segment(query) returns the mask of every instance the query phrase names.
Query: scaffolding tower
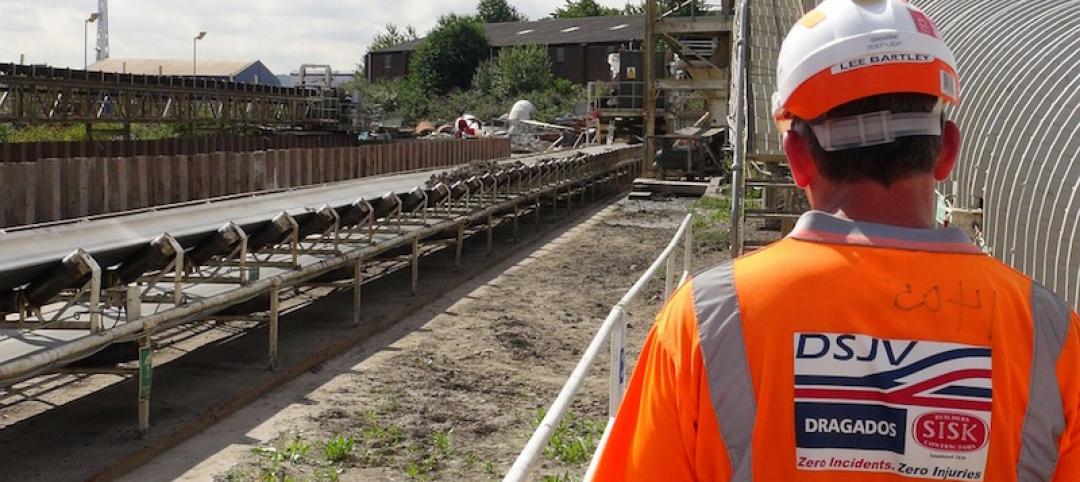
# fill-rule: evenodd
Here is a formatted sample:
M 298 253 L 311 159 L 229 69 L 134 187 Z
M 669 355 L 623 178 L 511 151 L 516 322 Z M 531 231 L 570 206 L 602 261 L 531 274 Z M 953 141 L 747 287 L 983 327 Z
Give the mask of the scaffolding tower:
M 710 146 L 713 137 L 726 131 L 732 20 L 733 14 L 731 0 L 648 0 L 646 4 L 645 39 L 643 43 L 644 114 L 645 169 L 651 171 L 656 163 L 656 153 L 663 142 L 690 142 L 702 146 L 710 162 L 723 171 L 723 154 Z M 702 105 L 703 116 L 696 110 L 687 118 L 688 109 L 679 106 L 690 99 Z M 659 98 L 664 98 L 666 108 L 661 112 L 656 108 Z M 692 170 L 688 164 L 686 171 Z

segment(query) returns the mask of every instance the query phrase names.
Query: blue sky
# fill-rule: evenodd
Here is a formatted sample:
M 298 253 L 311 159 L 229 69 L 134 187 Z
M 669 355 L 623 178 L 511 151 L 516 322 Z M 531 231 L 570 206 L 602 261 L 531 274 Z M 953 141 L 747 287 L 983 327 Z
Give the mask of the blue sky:
M 415 25 L 421 34 L 434 24 L 439 15 L 452 12 L 473 14 L 477 0 L 110 0 L 110 55 L 115 58 L 191 58 L 191 38 L 202 29 L 209 33 L 199 44 L 199 58 L 234 60 L 260 59 L 276 73 L 286 73 L 303 63 L 330 64 L 337 70 L 351 70 L 360 61 L 373 34 L 388 22 Z M 83 23 L 88 14 L 97 10 L 97 0 L 0 0 L 0 12 L 5 12 L 0 27 L 0 62 L 17 62 L 20 54 L 25 54 L 28 63 L 45 63 L 57 66 L 81 68 L 83 60 Z M 533 19 L 545 17 L 565 0 L 509 0 L 521 11 Z M 626 0 L 597 0 L 602 4 L 621 7 Z M 91 24 L 89 43 L 92 50 L 95 42 L 95 30 Z

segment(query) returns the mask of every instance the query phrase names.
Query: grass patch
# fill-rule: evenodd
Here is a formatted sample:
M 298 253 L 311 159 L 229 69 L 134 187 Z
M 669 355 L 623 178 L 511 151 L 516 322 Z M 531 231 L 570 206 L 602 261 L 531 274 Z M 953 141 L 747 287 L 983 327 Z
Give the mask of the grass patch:
M 355 442 L 353 438 L 341 434 L 337 434 L 329 440 L 324 443 L 323 448 L 323 452 L 325 459 L 329 462 L 338 462 L 344 460 L 350 456 L 354 448 Z
M 699 249 L 710 250 L 716 250 L 729 249 L 730 243 L 731 201 L 726 197 L 704 196 L 690 205 L 689 210 L 693 215 L 693 224 L 695 243 Z
M 573 465 L 582 465 L 590 460 L 603 433 L 606 424 L 599 419 L 579 418 L 574 412 L 567 412 L 556 428 L 549 443 L 544 452 L 546 458 Z M 546 409 L 540 408 L 534 421 L 534 427 L 538 426 L 546 414 Z
M 396 455 L 403 443 L 405 436 L 405 431 L 403 427 L 388 421 L 383 421 L 377 412 L 372 409 L 364 413 L 364 418 L 357 441 L 363 450 L 360 459 L 363 464 L 369 466 L 376 466 L 383 465 L 387 459 Z
M 429 437 L 429 443 L 424 447 L 412 445 L 408 448 L 410 462 L 405 466 L 405 473 L 410 479 L 419 480 L 427 480 L 431 474 L 453 457 L 452 429 L 445 431 L 435 431 Z

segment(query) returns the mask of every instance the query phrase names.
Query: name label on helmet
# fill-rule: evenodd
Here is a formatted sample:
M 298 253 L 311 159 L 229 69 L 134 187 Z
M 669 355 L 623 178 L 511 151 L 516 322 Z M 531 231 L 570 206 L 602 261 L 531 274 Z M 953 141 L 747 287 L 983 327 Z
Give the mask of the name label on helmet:
M 865 67 L 887 64 L 900 63 L 928 63 L 934 61 L 934 56 L 929 54 L 919 53 L 885 53 L 881 54 L 873 54 L 856 57 L 833 65 L 830 72 L 837 74 Z

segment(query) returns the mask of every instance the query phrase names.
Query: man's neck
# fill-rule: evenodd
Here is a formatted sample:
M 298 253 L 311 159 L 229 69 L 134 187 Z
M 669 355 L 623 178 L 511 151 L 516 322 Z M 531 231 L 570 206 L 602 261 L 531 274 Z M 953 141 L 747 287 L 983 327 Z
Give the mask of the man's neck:
M 936 199 L 934 193 L 934 182 L 930 176 L 917 176 L 896 182 L 889 187 L 874 182 L 866 181 L 854 183 L 832 183 L 827 181 L 811 187 L 807 192 L 812 208 L 856 221 L 862 221 L 913 228 L 932 228 L 935 224 Z

